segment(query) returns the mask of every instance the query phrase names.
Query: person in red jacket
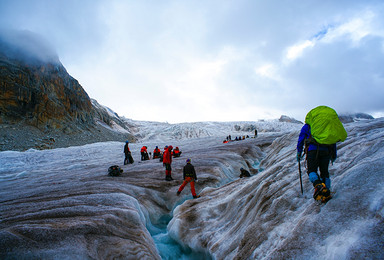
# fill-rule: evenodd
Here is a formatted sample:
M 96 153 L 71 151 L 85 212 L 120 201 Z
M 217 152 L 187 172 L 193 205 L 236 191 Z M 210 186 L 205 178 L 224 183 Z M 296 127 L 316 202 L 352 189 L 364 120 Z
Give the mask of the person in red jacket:
M 191 188 L 191 192 L 193 196 L 193 198 L 199 198 L 200 196 L 196 194 L 195 187 L 195 180 L 197 180 L 196 172 L 195 171 L 194 167 L 191 163 L 191 160 L 187 158 L 186 163 L 188 163 L 184 166 L 183 171 L 183 176 L 184 180 L 182 184 L 179 188 L 177 192 L 177 196 L 179 196 L 182 191 L 187 184 L 190 183 Z
M 145 146 L 144 145 L 141 149 L 141 161 L 148 160 L 149 160 L 148 152 L 147 151 L 147 147 Z
M 165 167 L 166 171 L 165 169 L 166 176 L 165 180 L 170 181 L 174 180 L 173 179 L 171 175 L 171 171 L 172 171 L 171 167 L 172 159 L 172 151 L 173 147 L 172 146 L 168 146 L 168 148 L 164 151 L 163 158 L 163 163 Z
M 157 147 L 159 146 L 156 146 L 153 152 L 153 159 L 160 158 L 161 152 L 159 148 Z
M 165 152 L 168 148 L 168 146 L 165 146 L 164 149 L 163 153 L 160 154 L 160 160 L 158 161 L 163 162 L 163 166 L 165 167 L 165 165 L 163 161 L 164 154 Z
M 181 153 L 181 152 L 177 146 L 173 151 L 173 156 L 174 158 L 179 157 L 180 157 Z

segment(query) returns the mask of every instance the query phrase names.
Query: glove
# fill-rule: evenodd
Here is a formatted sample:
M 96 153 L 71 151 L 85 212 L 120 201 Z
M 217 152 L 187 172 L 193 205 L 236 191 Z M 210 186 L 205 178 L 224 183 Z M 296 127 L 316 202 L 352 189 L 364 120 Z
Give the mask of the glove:
M 299 163 L 302 157 L 300 152 L 297 152 L 297 160 Z

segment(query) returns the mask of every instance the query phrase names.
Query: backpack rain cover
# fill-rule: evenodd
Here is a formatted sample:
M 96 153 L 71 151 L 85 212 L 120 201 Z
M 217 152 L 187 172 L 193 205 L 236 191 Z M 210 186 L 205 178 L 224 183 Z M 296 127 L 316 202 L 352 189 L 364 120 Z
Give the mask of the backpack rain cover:
M 325 106 L 318 106 L 310 111 L 306 116 L 305 123 L 309 125 L 311 129 L 311 135 L 318 143 L 323 144 L 334 144 L 340 141 L 342 142 L 347 138 L 347 133 L 342 124 L 335 110 L 329 107 Z

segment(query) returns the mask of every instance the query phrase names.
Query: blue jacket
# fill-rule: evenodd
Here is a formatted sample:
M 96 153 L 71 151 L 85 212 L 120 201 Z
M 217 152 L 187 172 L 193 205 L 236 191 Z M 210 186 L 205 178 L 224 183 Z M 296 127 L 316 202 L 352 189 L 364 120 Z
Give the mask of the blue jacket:
M 302 154 L 304 143 L 305 139 L 308 139 L 311 135 L 310 125 L 306 124 L 302 127 L 298 140 L 297 147 L 297 152 L 301 154 Z M 330 148 L 327 146 L 323 146 L 314 144 L 310 144 L 308 148 L 308 151 L 320 149 L 318 150 L 327 150 Z M 336 144 L 333 144 L 333 147 L 331 157 L 332 158 L 336 159 L 337 155 L 336 146 Z

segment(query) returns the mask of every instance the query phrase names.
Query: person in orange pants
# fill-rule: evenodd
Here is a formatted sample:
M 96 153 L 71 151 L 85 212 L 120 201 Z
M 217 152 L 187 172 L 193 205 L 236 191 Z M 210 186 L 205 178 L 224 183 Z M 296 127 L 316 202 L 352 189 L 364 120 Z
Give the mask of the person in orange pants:
M 195 180 L 197 180 L 196 172 L 195 171 L 194 167 L 191 163 L 191 160 L 187 158 L 186 163 L 188 163 L 184 166 L 183 171 L 183 176 L 184 180 L 182 184 L 179 188 L 177 192 L 177 196 L 179 196 L 181 192 L 188 183 L 190 183 L 191 188 L 191 192 L 193 196 L 193 198 L 197 198 L 201 197 L 197 195 L 195 189 Z

